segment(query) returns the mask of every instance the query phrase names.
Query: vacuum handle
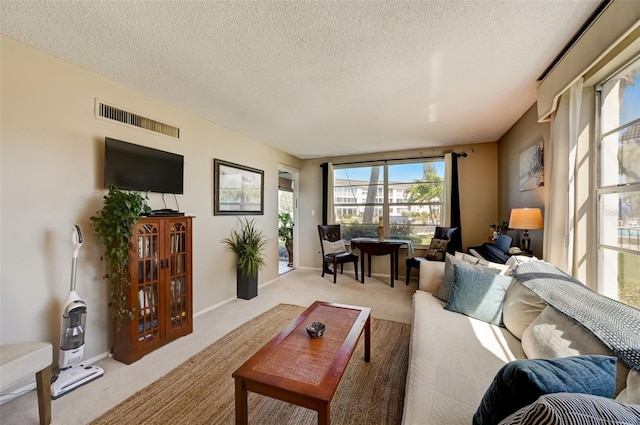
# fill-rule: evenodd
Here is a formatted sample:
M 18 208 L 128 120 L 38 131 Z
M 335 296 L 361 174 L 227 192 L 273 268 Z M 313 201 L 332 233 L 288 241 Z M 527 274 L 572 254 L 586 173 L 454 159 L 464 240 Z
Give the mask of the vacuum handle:
M 83 241 L 82 232 L 79 226 L 78 225 L 74 225 L 72 232 L 73 253 L 72 254 L 73 258 L 77 258 L 78 256 L 79 250 L 82 245 Z

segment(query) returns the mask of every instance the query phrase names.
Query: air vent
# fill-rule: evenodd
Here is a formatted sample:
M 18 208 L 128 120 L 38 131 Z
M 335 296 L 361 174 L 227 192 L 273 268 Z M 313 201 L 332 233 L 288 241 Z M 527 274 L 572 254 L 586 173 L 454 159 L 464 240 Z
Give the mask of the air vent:
M 157 121 L 125 110 L 96 101 L 96 116 L 151 131 L 175 138 L 180 138 L 180 129 L 174 126 Z

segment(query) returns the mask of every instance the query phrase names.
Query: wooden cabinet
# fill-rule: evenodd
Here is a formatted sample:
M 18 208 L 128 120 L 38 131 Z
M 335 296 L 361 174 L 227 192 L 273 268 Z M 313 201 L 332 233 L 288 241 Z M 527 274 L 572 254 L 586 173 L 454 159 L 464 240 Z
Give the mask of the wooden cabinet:
M 115 332 L 113 348 L 114 358 L 127 364 L 134 362 L 150 352 L 167 343 L 192 332 L 193 326 L 192 295 L 192 217 L 146 217 L 139 220 L 134 227 L 129 256 L 130 288 L 127 299 L 128 308 L 133 311 L 134 318 L 123 322 L 119 330 Z

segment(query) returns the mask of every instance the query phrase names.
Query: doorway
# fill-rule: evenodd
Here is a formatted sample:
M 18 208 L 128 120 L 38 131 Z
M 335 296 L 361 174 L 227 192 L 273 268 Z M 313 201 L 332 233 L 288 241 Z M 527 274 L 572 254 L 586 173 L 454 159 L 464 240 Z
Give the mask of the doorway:
M 297 170 L 281 165 L 280 164 L 278 176 L 278 254 L 279 262 L 279 275 L 283 274 L 294 269 L 296 262 L 296 233 L 295 229 L 297 202 L 297 190 L 296 186 Z

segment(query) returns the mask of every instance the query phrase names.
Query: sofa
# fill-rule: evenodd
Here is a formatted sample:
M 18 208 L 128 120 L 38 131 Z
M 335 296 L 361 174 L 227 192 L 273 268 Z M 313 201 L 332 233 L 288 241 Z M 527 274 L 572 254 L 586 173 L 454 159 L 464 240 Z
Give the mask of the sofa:
M 540 261 L 534 258 L 514 256 L 504 265 L 481 260 L 470 255 L 457 252 L 448 256 L 445 262 L 425 262 L 421 264 L 419 287 L 413 298 L 413 315 L 403 417 L 403 425 L 480 424 L 476 416 L 480 405 L 485 403 L 489 388 L 496 384 L 497 375 L 509 364 L 515 364 L 519 361 L 530 362 L 532 358 L 560 359 L 567 360 L 586 355 L 613 356 L 613 352 L 588 331 L 549 305 L 538 295 L 511 275 L 519 266 L 529 261 Z M 470 279 L 490 279 L 503 281 L 500 318 L 483 317 L 483 320 L 450 310 L 451 299 L 461 291 L 462 275 Z M 640 423 L 640 394 L 640 372 L 631 369 L 614 357 L 613 369 L 615 390 L 608 398 L 588 395 L 580 396 L 596 398 L 596 403 L 606 402 L 615 404 L 616 408 L 626 409 L 631 421 L 622 423 Z M 559 395 L 555 395 L 556 401 L 535 400 L 550 405 L 566 406 L 566 400 L 558 401 Z M 574 379 L 579 383 L 584 380 Z

